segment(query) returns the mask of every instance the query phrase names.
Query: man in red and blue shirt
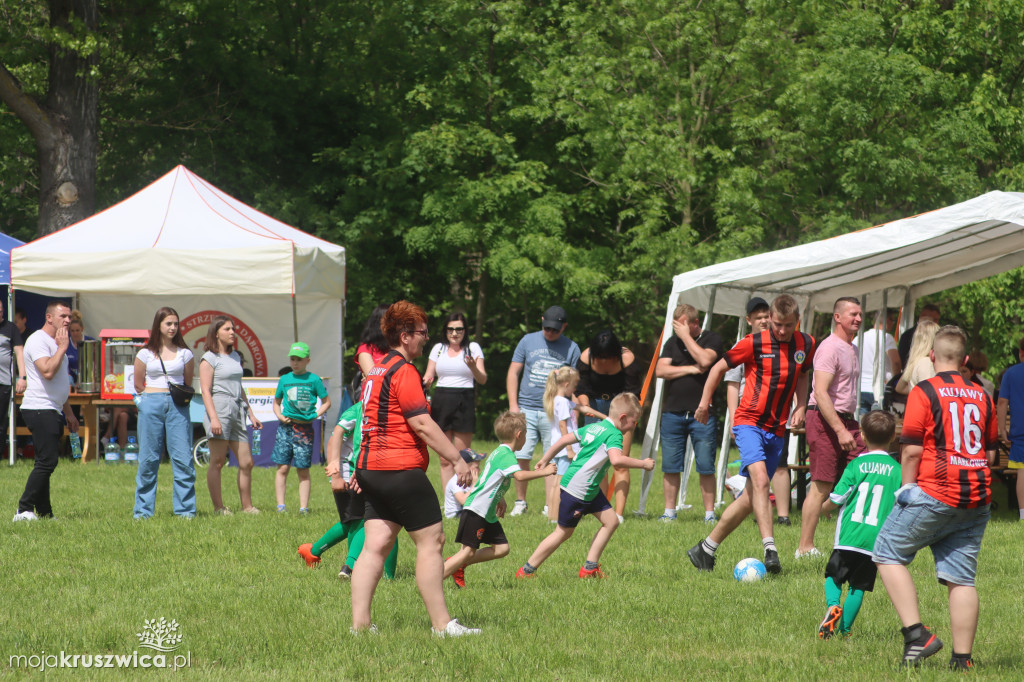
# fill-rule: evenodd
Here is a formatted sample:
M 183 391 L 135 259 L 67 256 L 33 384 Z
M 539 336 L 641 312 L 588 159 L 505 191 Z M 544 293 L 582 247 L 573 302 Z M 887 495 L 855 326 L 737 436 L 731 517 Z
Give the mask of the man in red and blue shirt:
M 737 410 L 732 432 L 740 451 L 741 463 L 740 474 L 750 478 L 744 493 L 727 508 L 709 536 L 686 552 L 695 567 L 703 571 L 713 571 L 717 547 L 750 513 L 754 513 L 763 539 L 765 566 L 770 573 L 782 572 L 772 532 L 772 519 L 767 487 L 782 457 L 786 425 L 799 426 L 803 423 L 807 401 L 807 374 L 811 370 L 815 346 L 813 338 L 797 330 L 799 323 L 799 309 L 794 297 L 783 294 L 770 304 L 770 329 L 748 335 L 734 346 L 710 371 L 695 418 L 702 422 L 707 421 L 713 393 L 728 369 L 745 364 L 745 384 L 741 402 Z M 794 394 L 798 405 L 790 416 Z

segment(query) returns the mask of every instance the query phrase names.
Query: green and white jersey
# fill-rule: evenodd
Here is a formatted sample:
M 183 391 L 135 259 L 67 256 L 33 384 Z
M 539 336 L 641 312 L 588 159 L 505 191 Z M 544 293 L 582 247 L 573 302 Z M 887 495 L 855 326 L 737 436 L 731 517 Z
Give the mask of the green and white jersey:
M 343 480 L 348 481 L 354 471 L 361 444 L 362 431 L 361 426 L 363 414 L 363 405 L 361 401 L 352 405 L 340 415 L 338 424 L 343 430 L 344 439 L 342 445 L 340 468 Z
M 513 475 L 521 470 L 514 453 L 508 445 L 502 444 L 491 453 L 486 460 L 484 467 L 476 483 L 467 497 L 463 509 L 472 511 L 489 522 L 493 523 L 498 521 L 496 509 L 499 500 L 503 498 L 510 485 Z
M 609 449 L 622 449 L 623 435 L 609 418 L 600 422 L 591 424 L 579 429 L 575 433 L 580 443 L 580 450 L 561 479 L 561 488 L 574 497 L 589 502 L 595 498 L 600 489 L 600 485 L 610 464 Z
M 902 486 L 901 465 L 884 451 L 872 451 L 860 455 L 849 463 L 841 479 L 830 496 L 830 500 L 841 507 L 835 535 L 835 548 L 855 551 L 871 555 L 878 532 L 894 505 L 896 491 Z

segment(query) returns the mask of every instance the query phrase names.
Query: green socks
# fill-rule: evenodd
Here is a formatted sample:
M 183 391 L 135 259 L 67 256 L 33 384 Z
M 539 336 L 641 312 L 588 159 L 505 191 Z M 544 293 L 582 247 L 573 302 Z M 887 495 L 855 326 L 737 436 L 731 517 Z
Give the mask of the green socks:
M 314 556 L 320 557 L 324 551 L 334 546 L 343 540 L 348 536 L 348 531 L 342 523 L 336 523 L 313 544 L 311 552 Z
M 840 629 L 841 633 L 849 633 L 861 607 L 864 596 L 864 591 L 860 590 L 850 589 L 844 604 L 843 613 Z
M 824 587 L 827 606 L 839 606 L 841 602 L 842 590 L 834 581 L 832 577 L 826 577 Z

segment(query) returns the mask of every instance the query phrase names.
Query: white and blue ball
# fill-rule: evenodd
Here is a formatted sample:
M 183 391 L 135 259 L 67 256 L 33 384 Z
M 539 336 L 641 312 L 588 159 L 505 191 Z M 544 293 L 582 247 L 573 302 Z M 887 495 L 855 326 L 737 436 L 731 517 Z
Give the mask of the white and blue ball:
M 759 560 L 755 558 L 746 558 L 737 563 L 734 569 L 734 576 L 737 581 L 744 582 L 757 582 L 764 578 L 766 574 L 766 569 L 764 564 Z

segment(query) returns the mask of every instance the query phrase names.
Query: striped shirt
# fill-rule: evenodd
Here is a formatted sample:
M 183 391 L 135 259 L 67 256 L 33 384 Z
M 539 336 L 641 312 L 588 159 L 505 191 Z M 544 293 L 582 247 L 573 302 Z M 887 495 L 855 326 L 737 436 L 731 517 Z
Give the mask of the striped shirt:
M 362 430 L 362 446 L 356 468 L 371 470 L 406 470 L 416 468 L 426 470 L 429 462 L 426 444 L 410 427 L 407 420 L 412 417 L 429 413 L 420 375 L 417 369 L 405 360 L 399 352 L 391 351 L 376 364 L 364 380 L 362 392 L 363 415 Z
M 998 437 L 997 420 L 991 399 L 981 386 L 965 382 L 959 372 L 945 371 L 916 385 L 908 396 L 900 442 L 906 444 L 923 446 L 923 451 L 917 474 L 917 484 L 930 496 L 952 507 L 971 508 L 989 504 L 991 475 L 985 452 L 995 448 Z
M 725 359 L 730 369 L 745 364 L 745 380 L 741 401 L 737 409 L 734 421 L 735 425 L 749 425 L 777 435 L 783 435 L 790 411 L 792 400 L 800 374 L 811 371 L 815 345 L 814 338 L 801 332 L 795 332 L 789 342 L 777 341 L 770 329 L 747 335 L 725 354 Z

